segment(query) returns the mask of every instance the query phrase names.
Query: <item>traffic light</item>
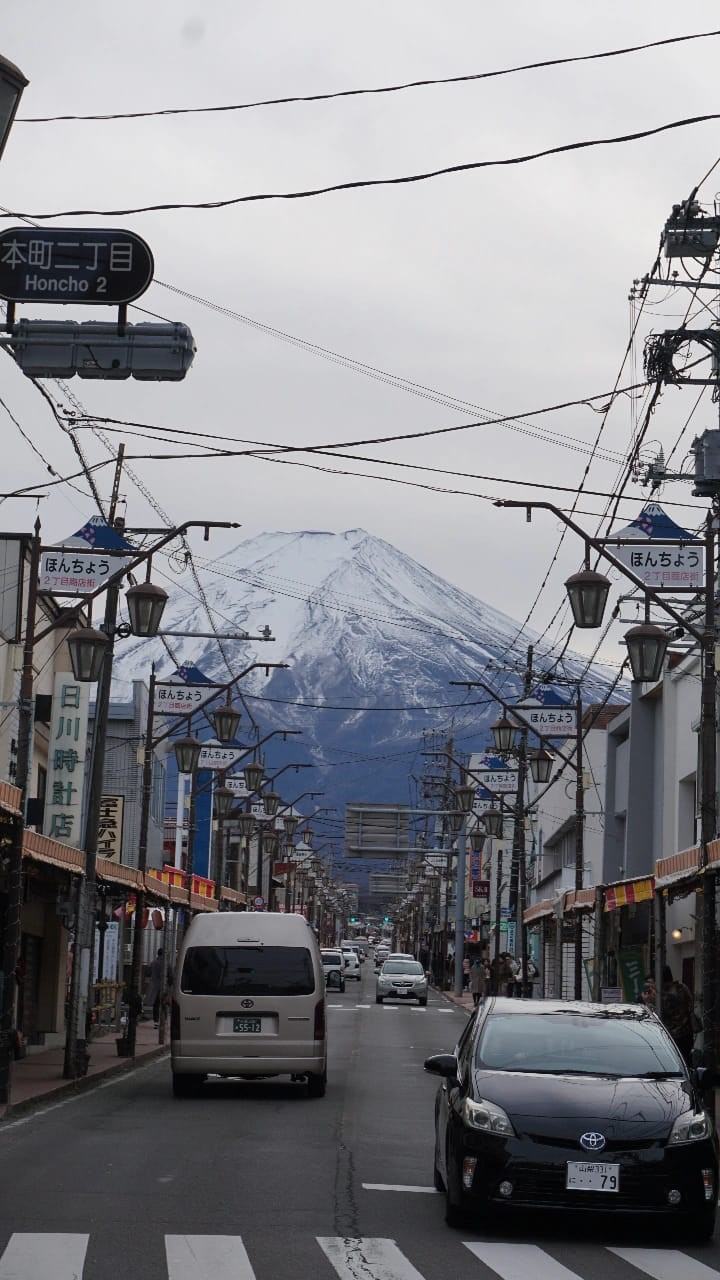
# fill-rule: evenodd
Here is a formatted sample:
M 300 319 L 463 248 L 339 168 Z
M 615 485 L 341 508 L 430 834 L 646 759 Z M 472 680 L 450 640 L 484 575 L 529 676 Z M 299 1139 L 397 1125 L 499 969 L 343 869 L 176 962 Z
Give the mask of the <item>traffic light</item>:
M 350 923 L 356 923 L 357 921 L 357 917 L 353 915 L 353 916 L 350 917 Z
M 389 923 L 390 917 L 387 915 L 385 915 L 384 918 L 384 923 Z

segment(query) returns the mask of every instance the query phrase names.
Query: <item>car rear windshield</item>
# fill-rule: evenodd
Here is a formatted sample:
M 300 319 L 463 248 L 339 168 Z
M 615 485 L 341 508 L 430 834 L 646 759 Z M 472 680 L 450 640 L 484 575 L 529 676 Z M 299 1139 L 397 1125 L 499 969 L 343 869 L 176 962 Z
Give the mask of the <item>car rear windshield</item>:
M 342 965 L 342 955 L 339 953 L 323 952 L 322 955 L 323 965 Z
M 476 1048 L 476 1066 L 487 1069 L 531 1072 L 566 1073 L 623 1077 L 684 1074 L 684 1068 L 675 1046 L 660 1024 L 652 1020 L 619 1015 L 603 1011 L 583 1014 L 559 1011 L 545 1014 L 489 1014 L 482 1029 Z
M 311 953 L 306 947 L 252 946 L 205 946 L 189 948 L 185 956 L 181 978 L 181 990 L 186 994 L 213 996 L 305 995 L 314 993 L 315 985 Z
M 383 965 L 382 974 L 400 974 L 423 975 L 424 972 L 420 963 L 415 961 L 388 961 Z

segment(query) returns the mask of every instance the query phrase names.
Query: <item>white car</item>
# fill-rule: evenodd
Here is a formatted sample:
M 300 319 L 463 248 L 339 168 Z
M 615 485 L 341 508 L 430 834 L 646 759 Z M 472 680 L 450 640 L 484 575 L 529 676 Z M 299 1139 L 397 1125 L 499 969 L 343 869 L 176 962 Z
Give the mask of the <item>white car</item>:
M 342 949 L 342 954 L 345 964 L 345 979 L 352 978 L 361 981 L 361 971 L 360 962 L 356 951 L 351 949 Z
M 345 992 L 345 967 L 343 954 L 339 949 L 321 948 L 321 956 L 322 964 L 325 975 L 326 987 L 337 989 L 341 992 Z

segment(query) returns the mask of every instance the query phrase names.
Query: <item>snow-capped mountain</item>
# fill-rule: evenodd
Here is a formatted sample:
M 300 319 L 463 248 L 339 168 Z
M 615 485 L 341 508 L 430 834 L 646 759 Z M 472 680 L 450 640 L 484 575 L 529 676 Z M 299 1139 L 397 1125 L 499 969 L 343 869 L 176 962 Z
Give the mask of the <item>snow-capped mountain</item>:
M 180 663 L 192 663 L 221 683 L 252 663 L 288 663 L 286 670 L 252 671 L 237 686 L 262 735 L 277 727 L 303 731 L 284 745 L 278 736 L 266 746 L 270 772 L 290 761 L 315 764 L 297 777 L 288 769 L 281 789 L 288 799 L 306 789 L 325 792 L 320 804 L 337 806 L 340 820 L 345 800 L 408 802 L 408 773 L 422 771 L 422 730 L 452 728 L 460 752 L 487 746 L 487 731 L 499 708 L 480 688 L 468 692 L 449 683 L 482 676 L 511 700 L 520 690 L 529 635 L 511 619 L 435 575 L 396 548 L 360 529 L 343 532 L 268 533 L 243 542 L 220 560 L 197 563 L 216 629 L 226 634 L 270 628 L 275 641 L 225 640 L 204 639 L 168 638 L 172 659 L 159 641 L 126 640 L 116 646 L 118 679 L 147 678 L 151 659 L 156 661 L 158 678 L 168 678 Z M 198 633 L 211 631 L 207 612 L 188 570 L 174 574 L 171 561 L 167 580 L 162 579 L 170 595 L 162 629 Z M 590 699 L 608 688 L 613 673 L 597 668 L 584 693 Z M 565 670 L 570 676 L 582 673 L 583 660 L 566 655 Z M 535 653 L 536 669 L 543 669 L 542 645 Z

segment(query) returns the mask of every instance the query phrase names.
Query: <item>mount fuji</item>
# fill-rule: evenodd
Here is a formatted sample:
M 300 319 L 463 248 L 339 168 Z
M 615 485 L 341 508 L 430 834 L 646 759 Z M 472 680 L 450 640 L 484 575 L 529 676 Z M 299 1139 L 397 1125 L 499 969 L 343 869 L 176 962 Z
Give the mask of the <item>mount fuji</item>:
M 287 663 L 287 669 L 253 670 L 236 686 L 247 712 L 239 733 L 241 741 L 252 742 L 248 720 L 256 720 L 260 736 L 277 729 L 300 730 L 302 736 L 276 737 L 266 745 L 268 775 L 288 764 L 311 763 L 314 767 L 296 775 L 288 767 L 278 785 L 287 801 L 304 790 L 324 793 L 318 804 L 337 807 L 336 827 L 342 820 L 346 800 L 414 802 L 408 776 L 423 772 L 423 731 L 451 732 L 461 753 L 486 747 L 489 726 L 498 714 L 498 705 L 481 689 L 466 691 L 449 684 L 481 676 L 512 702 L 521 690 L 527 643 L 535 638 L 507 616 L 438 577 L 392 545 L 360 529 L 338 533 L 316 531 L 267 533 L 242 542 L 218 561 L 196 561 L 216 631 L 227 633 L 271 631 L 275 641 L 168 638 L 172 658 L 160 640 L 128 640 L 116 647 L 116 674 L 119 682 L 148 678 L 151 659 L 156 662 L 158 679 L 169 678 L 180 665 L 191 664 L 219 683 L 254 663 Z M 171 560 L 164 584 L 171 595 L 163 621 L 163 630 L 209 633 L 208 611 L 183 566 Z M 601 697 L 614 679 L 611 670 L 596 666 L 584 681 L 585 700 Z M 585 660 L 569 653 L 564 658 L 564 674 L 576 678 L 584 672 Z M 541 672 L 552 656 L 540 643 L 535 652 L 535 668 Z

